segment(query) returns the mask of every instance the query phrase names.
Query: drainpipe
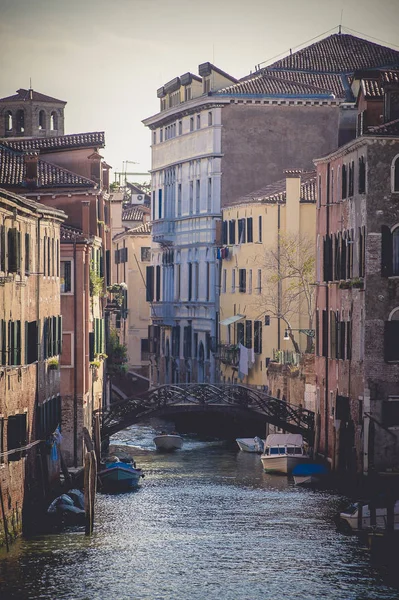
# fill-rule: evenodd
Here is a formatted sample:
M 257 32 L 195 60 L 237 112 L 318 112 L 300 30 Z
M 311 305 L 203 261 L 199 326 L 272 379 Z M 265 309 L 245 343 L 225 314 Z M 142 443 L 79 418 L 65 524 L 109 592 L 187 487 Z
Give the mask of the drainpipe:
M 329 288 L 328 283 L 325 287 L 325 306 L 327 318 L 326 338 L 325 348 L 326 346 L 325 367 L 325 396 L 324 417 L 325 421 L 324 425 L 325 433 L 325 445 L 324 452 L 326 461 L 328 457 L 328 431 L 329 417 L 328 412 L 329 390 L 329 361 L 328 357 L 329 351 Z M 327 165 L 326 200 L 326 241 L 329 234 L 330 224 L 329 202 L 330 198 L 330 164 Z M 331 262 L 331 255 L 330 260 Z
M 77 259 L 76 236 L 74 236 L 73 243 L 74 269 L 74 391 L 73 414 L 73 445 L 74 467 L 78 467 L 77 446 L 78 442 L 77 429 L 78 424 L 77 413 L 78 409 L 77 392 L 77 367 L 78 363 L 77 324 Z
M 278 350 L 282 349 L 281 348 L 281 321 L 280 323 L 282 304 L 282 284 L 281 279 L 280 260 L 281 246 L 280 242 L 281 224 L 281 206 L 279 203 L 277 209 L 278 207 L 277 225 L 278 229 L 277 248 L 278 274 L 278 318 L 277 323 L 278 329 L 277 334 L 278 338 L 277 343 Z

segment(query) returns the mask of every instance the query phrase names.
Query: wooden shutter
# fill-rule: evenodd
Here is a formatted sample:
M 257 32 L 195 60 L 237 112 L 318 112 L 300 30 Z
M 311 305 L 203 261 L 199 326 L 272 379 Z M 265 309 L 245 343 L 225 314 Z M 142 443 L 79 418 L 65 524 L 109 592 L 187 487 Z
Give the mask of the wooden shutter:
M 392 275 L 393 265 L 393 249 L 392 236 L 390 228 L 386 225 L 382 225 L 381 228 L 381 275 L 384 277 L 388 277 Z M 362 252 L 364 241 L 359 249 L 359 253 Z M 361 260 L 361 256 L 359 256 L 359 264 Z
M 146 269 L 146 301 L 151 302 L 153 301 L 154 297 L 154 267 L 152 266 L 147 266 Z

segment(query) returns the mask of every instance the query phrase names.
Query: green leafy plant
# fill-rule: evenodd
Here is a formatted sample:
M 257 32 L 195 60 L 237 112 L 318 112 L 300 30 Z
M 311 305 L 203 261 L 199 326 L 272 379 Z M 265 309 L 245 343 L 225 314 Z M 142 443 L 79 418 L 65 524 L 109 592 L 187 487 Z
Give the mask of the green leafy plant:
M 93 262 L 90 268 L 90 294 L 93 298 L 93 296 L 104 296 L 104 278 L 99 276 L 99 275 L 94 267 Z
M 89 364 L 91 369 L 96 369 L 100 368 L 101 364 L 101 361 L 96 359 L 92 361 L 91 360 Z
M 50 358 L 47 363 L 48 369 L 53 370 L 57 370 L 59 367 L 59 362 L 58 358 Z
M 107 374 L 110 376 L 123 376 L 127 372 L 128 368 L 126 363 L 128 362 L 127 347 L 120 342 L 116 329 L 111 329 L 109 336 L 107 347 L 107 353 L 108 357 L 107 364 Z

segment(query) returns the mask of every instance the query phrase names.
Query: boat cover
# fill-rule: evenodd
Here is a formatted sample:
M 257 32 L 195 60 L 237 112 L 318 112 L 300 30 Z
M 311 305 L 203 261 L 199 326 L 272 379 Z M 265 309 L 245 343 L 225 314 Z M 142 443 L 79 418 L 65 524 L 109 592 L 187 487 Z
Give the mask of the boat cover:
M 303 445 L 303 438 L 301 434 L 287 433 L 277 433 L 273 434 L 268 434 L 265 445 L 266 447 L 279 446 L 283 446 L 290 445 L 300 447 Z
M 300 476 L 323 475 L 328 472 L 327 468 L 323 464 L 309 463 L 305 463 L 296 465 L 292 471 L 292 475 Z

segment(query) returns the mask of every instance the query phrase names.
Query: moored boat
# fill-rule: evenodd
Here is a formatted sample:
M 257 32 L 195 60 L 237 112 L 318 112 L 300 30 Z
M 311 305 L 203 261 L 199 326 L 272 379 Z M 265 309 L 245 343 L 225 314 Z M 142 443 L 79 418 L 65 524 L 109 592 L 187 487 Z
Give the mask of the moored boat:
M 355 502 L 350 505 L 336 517 L 336 524 L 338 529 L 345 533 L 359 532 L 372 529 L 383 530 L 387 529 L 389 518 L 387 506 L 381 506 L 372 508 L 371 505 L 360 502 Z M 392 508 L 392 513 L 391 517 L 393 530 L 399 531 L 399 500 L 396 500 Z
M 172 451 L 177 449 L 181 449 L 183 445 L 183 438 L 176 433 L 168 434 L 162 433 L 156 436 L 155 436 L 153 440 L 157 450 L 166 452 L 168 451 Z
M 240 449 L 240 450 L 244 452 L 257 453 L 261 454 L 264 449 L 264 442 L 261 438 L 257 437 L 251 438 L 236 438 L 236 442 Z
M 304 463 L 296 465 L 293 469 L 292 473 L 294 480 L 295 485 L 307 486 L 318 485 L 323 479 L 327 475 L 328 471 L 324 465 L 317 463 Z
M 271 473 L 278 473 L 289 474 L 299 463 L 309 462 L 309 457 L 305 450 L 302 434 L 284 433 L 269 434 L 266 439 L 264 453 L 260 456 L 265 472 Z
M 114 461 L 105 463 L 105 468 L 99 471 L 98 474 L 101 484 L 101 489 L 104 491 L 111 491 L 116 492 L 121 491 L 125 491 L 136 488 L 144 475 L 141 469 L 134 466 L 134 464 L 114 460 Z

